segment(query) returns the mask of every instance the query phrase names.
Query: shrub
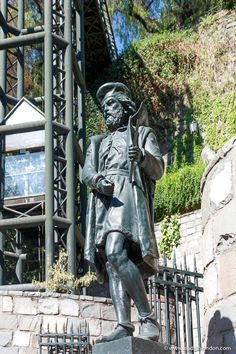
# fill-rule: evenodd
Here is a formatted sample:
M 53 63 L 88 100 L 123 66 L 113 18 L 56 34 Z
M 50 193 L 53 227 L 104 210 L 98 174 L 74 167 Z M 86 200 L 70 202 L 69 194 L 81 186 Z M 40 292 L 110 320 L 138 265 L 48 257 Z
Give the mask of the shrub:
M 194 165 L 187 165 L 181 168 L 176 172 L 170 173 L 166 175 L 163 179 L 158 182 L 156 186 L 154 206 L 155 214 L 155 220 L 158 221 L 162 220 L 166 215 L 171 215 L 177 213 L 183 213 L 191 211 L 196 209 L 200 207 L 200 183 L 201 179 L 204 169 L 204 165 L 199 163 Z
M 48 281 L 40 282 L 35 280 L 34 279 L 32 283 L 40 290 L 46 290 L 52 292 L 66 293 L 70 293 L 74 290 L 82 286 L 88 287 L 92 282 L 96 280 L 96 276 L 95 273 L 91 272 L 86 273 L 85 275 L 78 279 L 71 273 L 67 272 L 68 256 L 64 249 L 60 249 L 58 260 L 50 267 L 48 271 L 50 278 Z

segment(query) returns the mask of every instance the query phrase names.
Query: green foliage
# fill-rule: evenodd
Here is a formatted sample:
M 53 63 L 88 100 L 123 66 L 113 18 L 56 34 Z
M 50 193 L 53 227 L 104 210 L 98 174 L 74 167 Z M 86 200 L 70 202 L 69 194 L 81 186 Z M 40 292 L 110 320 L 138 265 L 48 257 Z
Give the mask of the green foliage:
M 96 273 L 94 272 L 88 271 L 90 272 L 88 272 L 84 275 L 78 279 L 79 284 L 83 287 L 89 287 L 91 283 L 96 281 L 97 277 L 96 278 Z
M 185 166 L 181 168 L 176 172 L 169 173 L 161 180 L 156 184 L 155 198 L 154 202 L 155 212 L 155 220 L 158 221 L 162 220 L 166 215 L 171 215 L 177 212 L 180 213 L 184 213 L 189 211 L 194 210 L 200 207 L 200 183 L 203 171 L 204 171 L 204 165 L 200 164 Z
M 120 0 L 108 0 L 108 6 L 111 16 L 115 35 L 118 39 L 119 44 L 126 49 L 131 44 L 133 40 L 138 39 L 146 38 L 152 33 L 161 33 L 165 30 L 169 30 L 174 31 L 181 28 L 188 28 L 198 23 L 200 19 L 210 13 L 213 14 L 221 10 L 225 9 L 229 10 L 235 7 L 235 0 L 180 0 L 161 0 L 148 1 L 130 0 L 126 1 Z
M 72 274 L 67 271 L 68 257 L 65 251 L 61 249 L 59 252 L 59 256 L 57 261 L 53 266 L 49 268 L 48 275 L 49 273 L 50 279 L 44 282 L 40 282 L 34 279 L 32 282 L 34 284 L 38 287 L 39 290 L 46 290 L 52 292 L 67 293 L 71 293 L 75 289 L 81 286 L 86 287 L 90 286 L 90 284 L 96 280 L 96 274 L 90 271 L 83 276 L 78 279 Z
M 29 52 L 29 53 L 26 58 L 25 69 L 25 78 L 26 83 L 25 87 L 26 93 L 29 97 L 38 97 L 42 95 L 43 95 L 43 86 L 44 76 L 43 63 L 42 46 L 38 46 L 33 48 L 28 48 Z
M 103 116 L 97 102 L 96 97 L 95 100 L 91 94 L 92 93 L 87 92 L 86 97 L 86 103 L 85 101 L 86 107 L 86 114 L 87 118 L 86 129 L 87 143 L 91 142 L 90 141 L 90 137 L 94 135 L 100 134 L 104 134 L 106 132 L 106 128 Z
M 180 239 L 181 237 L 180 232 L 180 228 L 179 217 L 177 214 L 173 214 L 175 215 L 166 216 L 162 221 L 160 225 L 161 226 L 161 230 L 162 236 L 160 240 L 160 245 L 159 243 L 161 253 L 165 255 L 168 259 L 170 259 L 174 247 L 177 247 L 180 243 Z
M 207 0 L 209 1 L 201 0 L 181 0 L 183 1 L 175 0 L 164 0 L 161 15 L 162 28 L 165 28 L 174 30 L 178 28 L 188 27 L 198 23 L 200 19 L 210 13 L 213 14 L 218 11 L 226 9 L 231 9 L 235 7 L 234 0 Z
M 193 100 L 194 108 L 194 115 L 199 124 L 200 128 L 204 133 L 204 143 L 209 145 L 212 150 L 216 151 L 223 146 L 224 143 L 234 135 L 236 134 L 236 95 L 235 91 L 231 91 L 226 93 L 218 92 L 211 94 L 204 89 L 198 88 L 195 95 Z
M 149 33 L 154 33 L 159 31 L 159 22 L 157 18 L 161 8 L 161 0 L 148 1 L 128 0 L 129 1 L 115 0 L 109 0 L 107 1 L 113 24 L 113 29 L 116 36 L 124 49 L 135 39 L 145 38 Z
M 45 290 L 52 292 L 67 293 L 71 293 L 74 289 L 78 288 L 79 284 L 78 279 L 72 274 L 67 271 L 67 263 L 68 257 L 65 251 L 64 250 L 60 250 L 58 259 L 55 264 L 48 269 L 48 273 L 50 277 L 51 278 L 47 281 L 43 282 L 38 282 L 40 281 L 33 280 L 32 283 L 37 286 L 39 290 Z
M 193 119 L 193 111 L 187 108 L 185 113 L 177 123 L 179 127 L 175 129 L 180 132 L 173 139 L 170 143 L 169 150 L 172 155 L 172 159 L 171 163 L 167 168 L 168 173 L 177 171 L 182 167 L 187 165 L 199 163 L 201 161 L 202 143 L 202 139 L 199 132 L 192 134 L 190 130 L 190 125 Z

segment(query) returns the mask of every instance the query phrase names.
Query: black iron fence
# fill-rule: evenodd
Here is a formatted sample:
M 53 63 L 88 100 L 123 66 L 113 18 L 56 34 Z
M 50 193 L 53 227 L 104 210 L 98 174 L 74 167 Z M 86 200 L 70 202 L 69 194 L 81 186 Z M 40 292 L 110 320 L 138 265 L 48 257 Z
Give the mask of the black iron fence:
M 196 262 L 194 262 L 194 271 L 188 271 L 185 260 L 183 268 L 178 269 L 174 261 L 173 268 L 167 266 L 165 259 L 162 266 L 160 266 L 159 273 L 148 280 L 147 284 L 149 300 L 152 308 L 155 312 L 157 320 L 160 325 L 160 342 L 168 344 L 171 348 L 172 353 L 183 354 L 201 353 L 201 309 L 200 298 L 203 288 L 201 285 L 203 275 L 197 271 Z M 71 327 L 67 332 L 64 327 L 62 335 L 55 327 L 54 333 L 49 333 L 49 327 L 45 333 L 41 331 L 39 340 L 40 354 L 48 353 L 51 354 L 71 353 L 84 354 L 91 354 L 91 349 L 88 323 L 84 322 L 83 331 L 81 325 L 77 328 Z
M 200 286 L 203 275 L 197 272 L 196 262 L 194 258 L 194 271 L 188 271 L 185 260 L 183 269 L 177 269 L 175 262 L 173 268 L 167 267 L 165 259 L 164 265 L 160 267 L 159 273 L 148 280 L 148 289 L 150 303 L 156 314 L 157 321 L 160 325 L 160 342 L 170 344 L 173 353 L 184 354 L 201 352 L 201 316 L 200 295 L 203 291 L 203 287 Z
M 39 349 L 40 347 L 39 353 L 42 354 L 91 354 L 91 348 L 90 339 L 89 328 L 86 322 L 82 330 L 82 326 L 76 327 L 72 325 L 68 332 L 65 327 L 63 329 L 63 333 L 58 333 L 56 326 L 54 333 L 50 333 L 48 328 L 46 332 L 41 331 L 39 338 Z

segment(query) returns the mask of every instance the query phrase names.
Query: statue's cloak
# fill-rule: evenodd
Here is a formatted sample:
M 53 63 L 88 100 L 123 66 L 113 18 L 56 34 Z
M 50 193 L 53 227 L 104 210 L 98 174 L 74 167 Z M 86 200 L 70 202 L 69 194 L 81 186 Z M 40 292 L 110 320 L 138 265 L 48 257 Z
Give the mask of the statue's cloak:
M 138 233 L 136 239 L 130 241 L 129 254 L 130 259 L 137 265 L 144 279 L 145 278 L 156 273 L 158 269 L 158 252 L 154 233 L 153 204 L 155 185 L 156 180 L 161 178 L 163 171 L 163 162 L 154 131 L 150 127 L 140 126 L 138 130 L 138 145 L 143 153 L 144 159 L 139 165 L 136 163 L 133 171 L 134 176 L 132 184 L 127 185 L 127 193 L 132 187 L 132 192 L 129 198 L 133 198 L 132 203 L 135 203 L 135 215 L 131 216 L 133 222 L 137 224 Z M 84 255 L 85 259 L 94 264 L 96 269 L 98 281 L 102 283 L 106 274 L 106 268 L 105 266 L 106 260 L 104 248 L 97 247 L 96 242 L 96 202 L 98 195 L 96 188 L 96 180 L 100 173 L 99 168 L 99 150 L 106 136 L 99 135 L 91 137 L 91 143 L 87 151 L 85 163 L 82 176 L 84 182 L 92 189 L 88 201 L 86 223 L 86 233 Z M 127 140 L 127 144 L 131 143 Z

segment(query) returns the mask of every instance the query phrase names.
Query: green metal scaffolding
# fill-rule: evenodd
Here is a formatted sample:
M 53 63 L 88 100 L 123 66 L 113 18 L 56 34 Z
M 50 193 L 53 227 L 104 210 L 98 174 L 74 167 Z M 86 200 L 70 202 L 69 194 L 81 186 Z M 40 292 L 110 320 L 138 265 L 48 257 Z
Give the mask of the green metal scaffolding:
M 75 206 L 76 184 L 75 163 L 83 164 L 83 150 L 85 146 L 85 133 L 84 102 L 85 86 L 83 62 L 83 1 L 76 0 L 72 1 L 48 0 L 44 2 L 43 16 L 44 22 L 38 27 L 27 29 L 24 24 L 25 6 L 24 0 L 19 0 L 16 6 L 6 0 L 1 0 L 0 17 L 0 120 L 1 158 L 0 235 L 0 285 L 4 284 L 4 258 L 10 255 L 4 249 L 4 235 L 7 230 L 16 229 L 18 241 L 22 229 L 38 226 L 44 226 L 45 242 L 45 278 L 48 279 L 48 268 L 53 265 L 55 253 L 54 245 L 57 239 L 64 245 L 68 254 L 68 271 L 76 276 L 76 246 L 78 230 Z M 38 128 L 31 124 L 18 124 L 11 126 L 4 125 L 4 119 L 9 111 L 24 95 L 24 47 L 42 43 L 44 55 L 44 73 L 43 96 L 31 99 L 34 104 L 40 104 L 45 114 L 45 166 L 45 198 L 43 212 L 37 215 L 30 213 L 33 205 L 29 205 L 29 211 L 25 212 L 19 218 L 19 207 L 18 205 L 18 215 L 12 206 L 10 211 L 5 207 L 3 190 L 4 170 L 3 158 L 4 152 L 4 139 L 6 135 L 18 132 L 33 131 Z M 80 142 L 76 141 L 74 133 L 75 125 L 82 132 Z M 18 281 L 22 282 L 22 264 L 18 263 Z M 20 253 L 18 249 L 12 256 L 20 259 Z M 83 243 L 82 236 L 79 242 Z

